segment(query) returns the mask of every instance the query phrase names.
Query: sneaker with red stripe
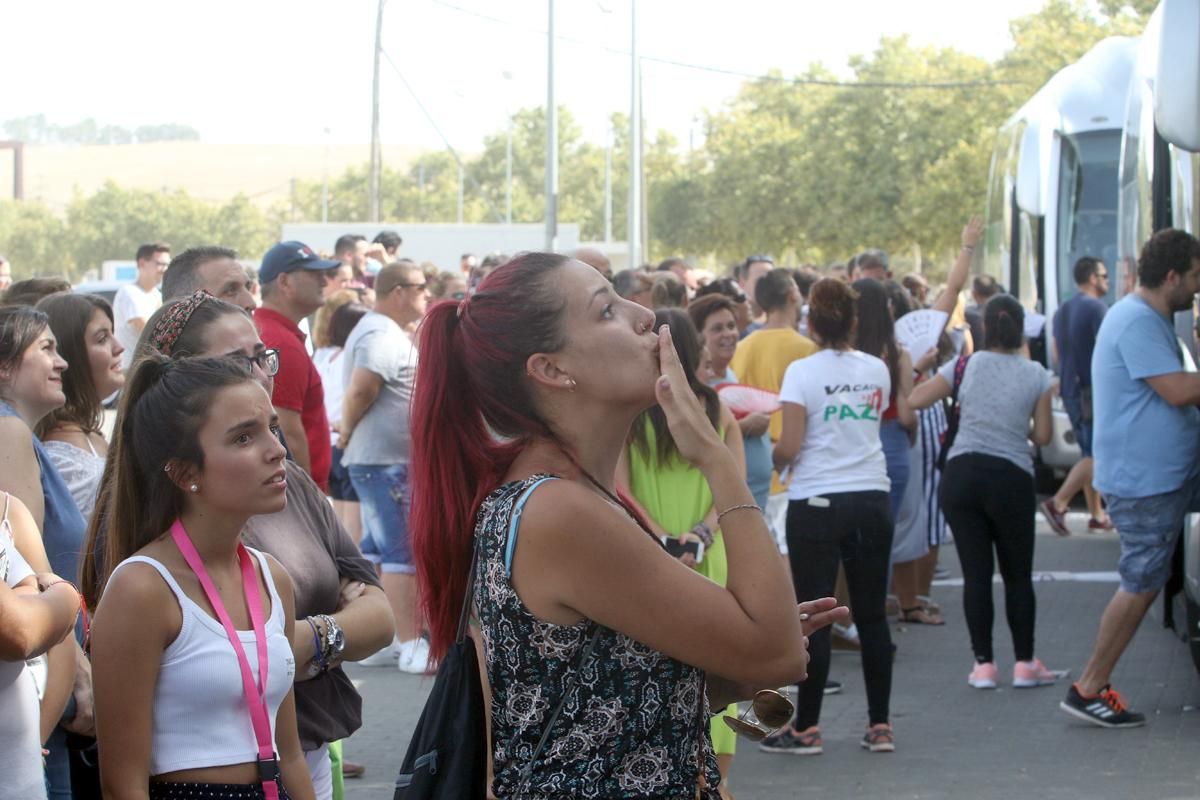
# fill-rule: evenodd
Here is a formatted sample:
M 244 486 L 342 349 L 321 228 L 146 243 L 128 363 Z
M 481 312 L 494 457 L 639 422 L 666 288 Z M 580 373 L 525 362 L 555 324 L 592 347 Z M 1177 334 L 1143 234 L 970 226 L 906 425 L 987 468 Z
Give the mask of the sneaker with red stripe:
M 1146 720 L 1145 715 L 1128 710 L 1121 695 L 1108 684 L 1097 695 L 1087 696 L 1080 692 L 1077 684 L 1073 684 L 1069 690 L 1066 699 L 1060 703 L 1060 708 L 1067 713 L 1097 726 L 1108 728 L 1128 728 L 1144 726 Z

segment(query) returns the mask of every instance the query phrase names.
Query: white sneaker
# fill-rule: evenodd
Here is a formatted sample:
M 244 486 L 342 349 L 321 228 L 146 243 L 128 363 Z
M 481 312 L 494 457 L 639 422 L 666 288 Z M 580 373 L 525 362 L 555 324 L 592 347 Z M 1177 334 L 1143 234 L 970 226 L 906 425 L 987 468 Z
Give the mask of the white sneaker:
M 356 662 L 359 666 L 368 667 L 394 667 L 397 663 L 399 656 L 399 642 L 395 638 L 392 643 L 386 646 L 380 650 Z
M 425 674 L 428 669 L 428 664 L 430 657 L 430 650 L 428 642 L 422 637 L 408 642 L 401 643 L 398 648 L 399 656 L 397 666 L 400 672 L 411 674 Z

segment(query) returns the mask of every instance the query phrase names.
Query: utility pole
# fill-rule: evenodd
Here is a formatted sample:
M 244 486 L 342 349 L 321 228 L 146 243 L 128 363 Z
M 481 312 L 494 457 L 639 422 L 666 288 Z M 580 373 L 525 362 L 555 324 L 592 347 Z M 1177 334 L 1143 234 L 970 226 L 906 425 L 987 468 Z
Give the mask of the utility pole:
M 629 259 L 629 267 L 635 269 L 640 266 L 642 258 L 641 247 L 642 198 L 641 185 L 642 172 L 641 165 L 641 132 L 640 65 L 638 53 L 637 28 L 637 0 L 631 0 L 631 106 L 630 115 L 629 156 L 630 170 L 627 235 Z
M 461 225 L 464 220 L 464 185 L 465 175 L 463 166 L 460 162 L 458 166 L 458 182 L 457 205 L 457 223 Z
M 506 211 L 505 218 L 506 224 L 511 226 L 512 222 L 512 172 L 513 150 L 513 126 L 511 106 L 511 88 L 512 72 L 505 70 L 502 74 L 504 79 L 510 83 L 506 88 L 506 95 L 508 99 L 506 103 L 507 129 L 506 154 Z
M 604 189 L 604 241 L 609 244 L 612 240 L 612 178 L 611 174 L 614 131 L 610 120 L 606 145 L 605 158 Z
M 545 174 L 545 248 L 547 252 L 554 252 L 557 248 L 557 207 L 559 180 L 558 175 L 558 119 L 555 98 L 555 70 L 554 61 L 555 39 L 554 0 L 548 0 L 548 34 L 547 95 L 546 116 L 547 138 Z
M 372 97 L 372 112 L 368 212 L 369 222 L 378 222 L 380 214 L 380 203 L 379 199 L 381 162 L 380 121 L 380 65 L 382 49 L 381 37 L 384 11 L 386 0 L 378 0 L 375 38 Z
M 322 223 L 328 223 L 329 195 L 328 167 L 330 152 L 330 128 L 324 128 L 325 140 L 325 144 L 322 177 L 321 208 L 321 219 Z

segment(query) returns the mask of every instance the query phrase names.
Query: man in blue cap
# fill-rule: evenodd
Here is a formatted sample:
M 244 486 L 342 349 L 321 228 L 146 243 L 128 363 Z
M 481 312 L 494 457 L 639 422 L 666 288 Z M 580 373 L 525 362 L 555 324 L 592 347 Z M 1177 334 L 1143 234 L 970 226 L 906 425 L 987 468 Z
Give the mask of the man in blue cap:
M 305 469 L 322 489 L 326 489 L 331 459 L 331 446 L 322 385 L 319 374 L 306 349 L 306 336 L 299 323 L 323 305 L 326 282 L 341 266 L 340 262 L 320 258 L 315 251 L 301 242 L 288 241 L 276 244 L 263 257 L 259 271 L 262 293 L 262 306 L 253 312 L 264 343 L 280 352 L 280 368 L 276 376 L 272 400 L 279 417 L 280 425 L 296 462 Z

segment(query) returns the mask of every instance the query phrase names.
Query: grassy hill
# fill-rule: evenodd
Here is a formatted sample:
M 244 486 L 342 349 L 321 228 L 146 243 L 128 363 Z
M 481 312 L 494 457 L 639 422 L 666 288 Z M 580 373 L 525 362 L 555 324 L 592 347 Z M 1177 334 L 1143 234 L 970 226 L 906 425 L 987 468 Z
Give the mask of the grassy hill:
M 171 190 L 181 189 L 200 199 L 222 203 L 240 191 L 264 207 L 288 198 L 291 180 L 319 181 L 326 168 L 331 181 L 348 167 L 369 161 L 369 145 L 330 145 L 327 152 L 325 145 L 247 145 L 194 142 L 163 142 L 143 144 L 82 146 L 54 145 L 25 147 L 25 199 L 42 201 L 56 209 L 64 208 L 76 190 L 89 195 L 110 179 L 124 187 Z M 417 147 L 383 145 L 383 162 L 393 167 L 405 165 L 422 152 Z M 0 150 L 0 197 L 11 198 L 12 153 Z

